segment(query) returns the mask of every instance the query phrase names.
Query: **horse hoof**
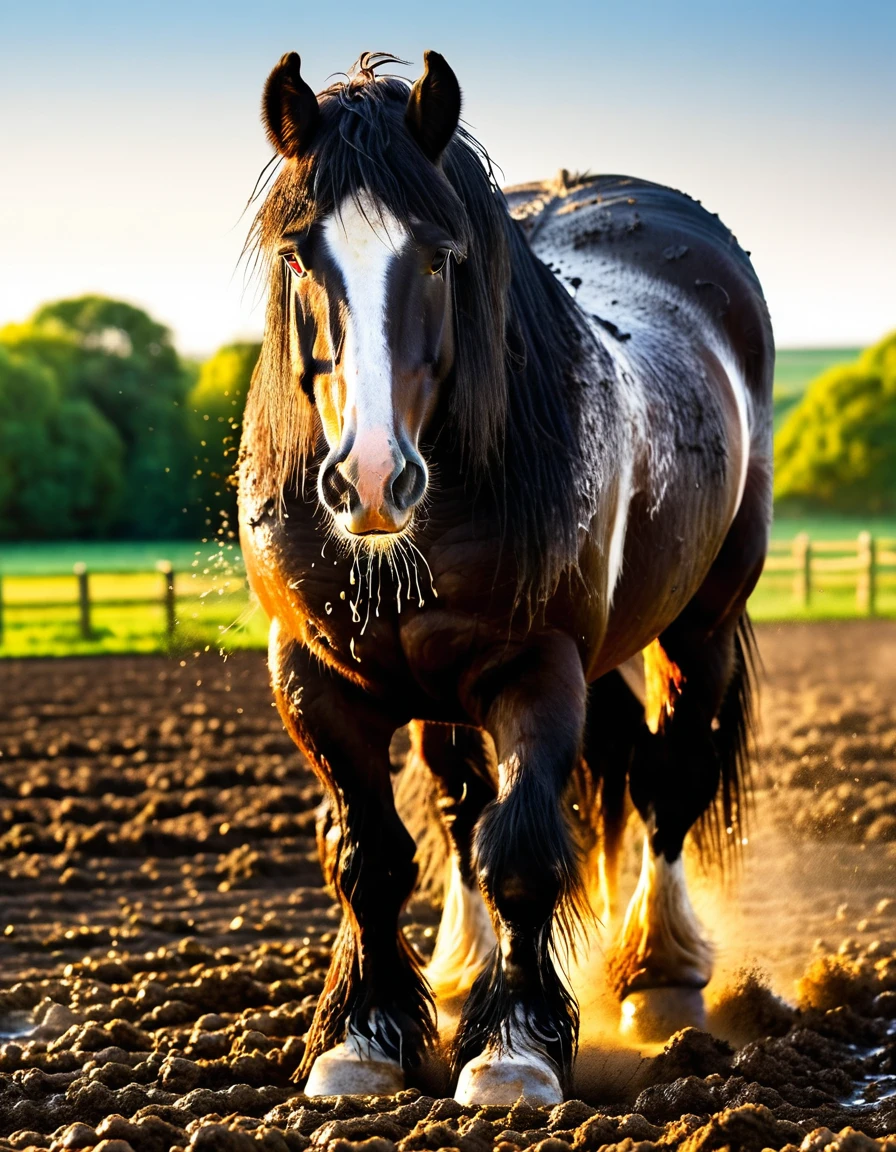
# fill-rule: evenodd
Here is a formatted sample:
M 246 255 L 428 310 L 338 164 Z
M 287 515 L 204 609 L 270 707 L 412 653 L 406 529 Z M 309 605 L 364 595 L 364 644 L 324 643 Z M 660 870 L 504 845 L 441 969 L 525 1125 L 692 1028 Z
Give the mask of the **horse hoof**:
M 644 1043 L 654 1043 L 663 1042 L 676 1032 L 686 1027 L 706 1029 L 706 1016 L 702 992 L 698 988 L 679 986 L 669 986 L 631 992 L 621 1003 L 620 1033 L 624 1038 Z
M 306 1096 L 357 1095 L 391 1095 L 405 1089 L 404 1071 L 399 1063 L 386 1057 L 376 1045 L 349 1040 L 318 1056 L 311 1069 L 304 1091 Z
M 522 1097 L 531 1104 L 552 1106 L 564 1100 L 558 1077 L 549 1062 L 530 1053 L 513 1053 L 505 1051 L 500 1054 L 487 1051 L 466 1064 L 460 1072 L 455 1098 L 461 1104 L 489 1105 L 493 1104 L 511 1106 Z

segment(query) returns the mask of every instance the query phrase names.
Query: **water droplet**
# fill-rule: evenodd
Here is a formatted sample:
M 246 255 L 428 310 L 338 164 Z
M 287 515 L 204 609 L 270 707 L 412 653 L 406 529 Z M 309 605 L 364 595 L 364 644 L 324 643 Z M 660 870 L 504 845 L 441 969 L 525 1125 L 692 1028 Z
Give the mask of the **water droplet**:
M 325 606 L 325 610 L 328 615 L 332 613 L 333 607 L 332 603 L 326 601 Z

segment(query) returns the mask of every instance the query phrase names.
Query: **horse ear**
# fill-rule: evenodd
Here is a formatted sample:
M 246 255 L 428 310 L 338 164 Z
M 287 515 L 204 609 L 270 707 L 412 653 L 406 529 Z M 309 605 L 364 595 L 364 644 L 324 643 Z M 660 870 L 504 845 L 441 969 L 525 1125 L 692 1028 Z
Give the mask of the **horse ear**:
M 411 134 L 431 161 L 436 162 L 450 141 L 458 124 L 461 107 L 461 91 L 455 74 L 443 57 L 435 51 L 429 50 L 424 53 L 425 73 L 413 84 L 405 114 L 405 122 Z
M 320 117 L 320 109 L 315 94 L 301 75 L 301 59 L 297 53 L 291 52 L 282 57 L 267 79 L 264 90 L 262 106 L 263 120 L 268 137 L 275 149 L 287 157 L 295 157 L 307 151 Z

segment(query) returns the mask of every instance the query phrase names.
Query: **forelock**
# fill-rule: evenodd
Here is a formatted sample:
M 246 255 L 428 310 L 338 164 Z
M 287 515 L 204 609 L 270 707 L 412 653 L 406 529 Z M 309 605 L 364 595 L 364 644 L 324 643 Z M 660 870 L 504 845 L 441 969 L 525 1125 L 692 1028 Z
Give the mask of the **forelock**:
M 252 240 L 264 249 L 278 243 L 284 232 L 307 230 L 312 224 L 333 215 L 348 197 L 360 207 L 375 202 L 406 227 L 424 219 L 442 227 L 457 243 L 466 246 L 470 239 L 470 222 L 463 201 L 443 172 L 428 160 L 405 126 L 404 115 L 411 87 L 398 77 L 376 77 L 370 71 L 327 89 L 320 97 L 321 119 L 308 155 L 285 161 L 255 220 Z M 459 147 L 466 145 L 465 135 L 460 129 Z

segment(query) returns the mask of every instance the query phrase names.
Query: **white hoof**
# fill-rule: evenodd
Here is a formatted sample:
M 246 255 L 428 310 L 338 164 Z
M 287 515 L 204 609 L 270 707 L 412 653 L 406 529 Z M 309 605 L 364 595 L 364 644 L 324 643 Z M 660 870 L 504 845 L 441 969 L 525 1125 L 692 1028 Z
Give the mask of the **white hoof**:
M 620 1034 L 627 1039 L 643 1043 L 657 1043 L 665 1041 L 676 1032 L 686 1027 L 706 1029 L 706 1015 L 702 991 L 694 987 L 670 986 L 632 992 L 621 1003 Z
M 405 1088 L 404 1072 L 400 1064 L 386 1055 L 374 1042 L 352 1035 L 344 1042 L 319 1056 L 312 1066 L 304 1091 L 306 1096 L 357 1095 L 391 1095 Z
M 555 1105 L 563 1101 L 563 1095 L 558 1078 L 551 1064 L 544 1058 L 529 1051 L 516 1052 L 488 1050 L 467 1063 L 460 1073 L 455 1098 L 460 1104 L 489 1105 L 493 1104 L 511 1106 L 521 1098 L 534 1105 Z

